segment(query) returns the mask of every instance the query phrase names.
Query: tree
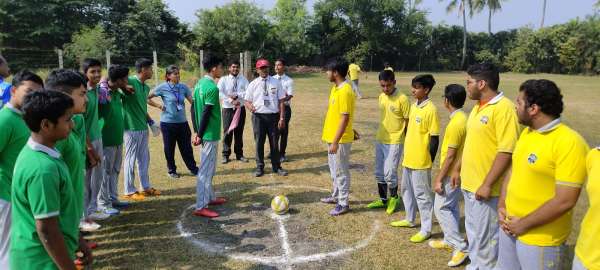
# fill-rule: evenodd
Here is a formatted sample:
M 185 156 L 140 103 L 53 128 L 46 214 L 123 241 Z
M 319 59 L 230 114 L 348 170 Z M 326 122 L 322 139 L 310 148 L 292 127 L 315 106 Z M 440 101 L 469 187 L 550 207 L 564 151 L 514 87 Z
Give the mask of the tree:
M 447 7 L 447 12 L 449 13 L 455 9 L 458 8 L 460 12 L 463 19 L 463 45 L 461 63 L 460 69 L 464 69 L 467 53 L 467 34 L 468 36 L 467 27 L 467 23 L 466 19 L 467 13 L 467 9 L 469 9 L 469 16 L 472 17 L 474 13 L 475 9 L 474 5 L 473 0 L 451 0 Z M 445 0 L 439 0 L 441 2 Z
M 71 43 L 65 45 L 65 53 L 67 57 L 80 63 L 85 58 L 92 58 L 101 59 L 104 55 L 106 50 L 113 50 L 115 40 L 105 32 L 101 25 L 97 25 L 92 28 L 85 27 L 81 30 L 73 35 Z
M 312 23 L 312 19 L 309 15 L 306 9 L 306 0 L 278 0 L 274 8 L 269 13 L 273 26 L 270 30 L 270 33 L 279 45 L 278 49 L 275 53 L 279 55 L 284 55 L 288 58 L 292 58 L 309 59 L 316 51 L 316 46 L 307 39 L 307 34 Z
M 222 52 L 226 54 L 236 54 L 248 50 L 253 51 L 258 55 L 264 54 L 265 43 L 271 42 L 267 38 L 270 26 L 269 22 L 265 19 L 265 12 L 254 4 L 244 1 L 234 0 L 233 2 L 210 10 L 199 10 L 196 14 L 198 21 L 194 26 L 193 31 L 196 36 L 196 45 L 203 49 L 209 50 L 215 52 Z
M 482 10 L 486 7 L 488 8 L 488 32 L 491 36 L 492 32 L 492 18 L 493 14 L 501 10 L 501 1 L 503 0 L 474 0 L 474 9 L 478 11 L 478 12 Z

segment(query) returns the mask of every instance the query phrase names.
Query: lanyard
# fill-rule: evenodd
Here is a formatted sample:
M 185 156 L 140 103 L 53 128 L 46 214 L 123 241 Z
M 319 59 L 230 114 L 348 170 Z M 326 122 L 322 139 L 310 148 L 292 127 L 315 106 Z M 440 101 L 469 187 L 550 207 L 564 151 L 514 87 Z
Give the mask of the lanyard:
M 175 96 L 177 104 L 181 104 L 183 103 L 183 99 L 182 101 L 181 96 L 178 90 L 177 89 L 177 85 L 179 84 L 174 84 L 172 87 L 171 85 L 168 81 L 167 84 L 169 86 L 169 90 L 168 91 L 172 93 Z

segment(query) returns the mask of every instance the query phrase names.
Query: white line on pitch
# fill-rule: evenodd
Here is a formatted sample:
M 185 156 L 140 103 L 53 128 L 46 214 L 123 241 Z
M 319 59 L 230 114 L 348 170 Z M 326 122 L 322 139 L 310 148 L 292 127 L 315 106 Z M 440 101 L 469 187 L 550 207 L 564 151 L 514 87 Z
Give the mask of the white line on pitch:
M 279 237 L 281 238 L 281 242 L 282 248 L 284 251 L 284 257 L 285 265 L 286 269 L 291 269 L 291 265 L 290 260 L 291 260 L 292 252 L 289 242 L 288 235 L 287 231 L 285 227 L 284 220 L 289 216 L 285 215 L 279 215 L 272 213 L 271 218 L 277 221 L 279 229 Z

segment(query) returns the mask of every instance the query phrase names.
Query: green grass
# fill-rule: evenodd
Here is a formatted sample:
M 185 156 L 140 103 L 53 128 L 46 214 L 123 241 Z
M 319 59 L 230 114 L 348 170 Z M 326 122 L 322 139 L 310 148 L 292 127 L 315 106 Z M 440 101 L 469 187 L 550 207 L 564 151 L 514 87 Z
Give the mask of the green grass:
M 388 217 L 383 211 L 369 211 L 365 205 L 377 196 L 373 173 L 374 161 L 374 138 L 378 123 L 377 97 L 379 90 L 375 72 L 361 78 L 361 90 L 367 98 L 357 101 L 355 127 L 363 137 L 352 146 L 351 163 L 365 165 L 364 170 L 352 170 L 352 205 L 354 212 L 337 218 L 327 216 L 330 207 L 315 202 L 327 192 L 301 189 L 259 190 L 257 186 L 269 184 L 310 186 L 329 189 L 331 185 L 327 166 L 326 149 L 320 138 L 330 84 L 323 74 L 304 74 L 296 76 L 288 154 L 292 161 L 283 165 L 291 174 L 287 177 L 272 177 L 254 178 L 251 174 L 255 163 L 232 163 L 218 166 L 214 184 L 217 191 L 238 188 L 245 190 L 228 195 L 235 200 L 219 209 L 232 216 L 247 209 L 255 201 L 268 205 L 270 198 L 278 192 L 288 194 L 293 209 L 292 216 L 300 217 L 297 229 L 294 222 L 288 224 L 291 239 L 298 234 L 303 236 L 302 241 L 314 242 L 310 252 L 322 252 L 320 244 L 338 246 L 349 245 L 366 238 L 375 219 L 381 222 L 381 229 L 367 247 L 344 257 L 317 263 L 293 265 L 297 269 L 315 268 L 338 269 L 442 269 L 451 256 L 449 252 L 432 250 L 425 244 L 412 244 L 407 239 L 419 229 L 395 229 L 387 225 L 390 221 L 404 217 L 402 211 Z M 162 196 L 137 203 L 113 219 L 103 223 L 103 228 L 92 237 L 101 245 L 95 252 L 94 269 L 269 269 L 269 266 L 233 260 L 217 255 L 204 253 L 179 236 L 176 224 L 183 210 L 195 201 L 195 178 L 190 176 L 174 181 L 167 178 L 161 138 L 157 137 L 150 140 L 151 164 L 150 175 L 153 186 L 163 191 Z M 529 75 L 501 74 L 501 88 L 510 99 L 515 98 L 519 84 L 529 78 L 544 78 L 554 80 L 563 90 L 565 104 L 564 121 L 582 134 L 591 146 L 600 143 L 600 105 L 600 79 L 595 77 L 538 74 Z M 465 73 L 434 73 L 438 83 L 430 96 L 441 113 L 442 127 L 447 123 L 448 113 L 442 108 L 441 89 L 449 83 L 465 83 Z M 567 243 L 571 251 L 575 242 L 580 221 L 588 203 L 584 194 L 576 207 L 573 231 Z M 216 235 L 224 233 L 214 226 L 222 221 L 205 221 L 186 217 L 185 221 L 193 230 L 204 231 L 210 225 Z M 254 157 L 254 144 L 249 117 L 244 135 L 245 156 Z M 410 80 L 417 73 L 397 73 L 398 86 L 405 94 L 409 93 Z M 248 230 L 261 228 L 261 224 L 240 220 L 240 226 L 247 226 Z M 191 84 L 197 77 L 184 72 L 182 81 Z M 181 173 L 186 172 L 180 157 L 176 154 L 177 164 Z M 440 227 L 434 224 L 434 237 L 441 237 Z M 158 111 L 150 107 L 150 114 L 158 119 Z M 268 229 L 267 234 L 278 235 L 276 229 Z M 466 111 L 470 110 L 473 102 L 467 101 Z M 271 224 L 264 224 L 263 228 L 272 228 Z

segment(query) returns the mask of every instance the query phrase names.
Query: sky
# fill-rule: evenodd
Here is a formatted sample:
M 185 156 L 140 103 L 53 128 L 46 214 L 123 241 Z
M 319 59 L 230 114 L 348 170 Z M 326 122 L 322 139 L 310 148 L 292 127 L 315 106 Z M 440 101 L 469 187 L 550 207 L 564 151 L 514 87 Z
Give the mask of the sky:
M 502 3 L 502 10 L 494 15 L 492 19 L 492 32 L 528 26 L 538 28 L 541 20 L 543 0 L 507 0 Z M 597 0 L 547 0 L 547 4 L 545 26 L 563 23 L 578 17 L 583 18 L 587 15 L 592 15 L 595 11 L 592 6 Z M 182 21 L 192 24 L 196 21 L 195 12 L 199 9 L 209 9 L 229 3 L 231 0 L 164 0 L 168 5 Z M 428 19 L 435 24 L 462 25 L 462 19 L 456 10 L 451 13 L 446 12 L 446 1 L 442 2 L 438 0 L 423 0 L 419 9 L 428 11 Z M 488 12 L 484 10 L 485 11 L 468 19 L 467 24 L 468 31 L 487 32 Z M 271 9 L 277 0 L 248 0 L 255 3 L 265 10 Z M 310 11 L 312 11 L 312 6 L 316 0 L 308 0 L 307 5 Z

